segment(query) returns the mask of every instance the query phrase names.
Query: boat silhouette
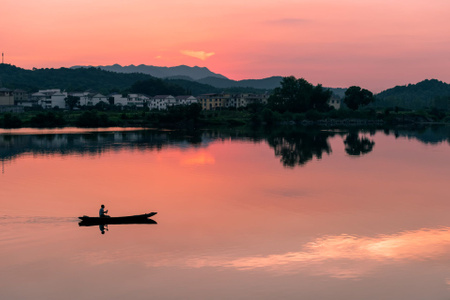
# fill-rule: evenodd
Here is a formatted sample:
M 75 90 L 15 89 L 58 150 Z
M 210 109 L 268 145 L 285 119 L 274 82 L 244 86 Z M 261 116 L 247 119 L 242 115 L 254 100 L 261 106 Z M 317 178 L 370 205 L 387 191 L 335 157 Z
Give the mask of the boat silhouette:
M 157 222 L 149 218 L 156 214 L 156 212 L 152 212 L 144 214 L 127 216 L 112 217 L 108 216 L 102 217 L 93 217 L 85 216 L 79 217 L 80 221 L 78 226 L 88 226 L 118 224 L 157 224 Z

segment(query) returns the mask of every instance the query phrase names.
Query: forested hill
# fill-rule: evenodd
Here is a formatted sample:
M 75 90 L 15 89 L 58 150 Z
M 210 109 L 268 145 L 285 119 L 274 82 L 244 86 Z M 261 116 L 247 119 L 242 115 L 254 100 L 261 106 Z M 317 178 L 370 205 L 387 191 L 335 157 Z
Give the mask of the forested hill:
M 152 78 L 151 76 L 143 74 L 120 74 L 101 70 L 96 68 L 74 69 L 63 68 L 55 69 L 39 69 L 27 70 L 12 65 L 4 64 L 0 64 L 0 80 L 3 87 L 14 89 L 22 89 L 28 92 L 34 92 L 40 89 L 51 89 L 56 88 L 68 91 L 82 91 L 91 90 L 104 93 L 108 93 L 114 91 L 121 91 L 127 89 L 137 81 Z
M 376 105 L 380 106 L 391 107 L 395 106 L 412 109 L 420 109 L 428 107 L 435 107 L 441 109 L 449 109 L 450 95 L 450 84 L 434 79 L 428 79 L 415 84 L 411 84 L 404 86 L 397 86 L 382 92 L 376 95 Z
M 35 92 L 41 89 L 52 89 L 56 88 L 70 92 L 77 91 L 93 91 L 105 94 L 113 92 L 125 93 L 126 92 L 134 92 L 132 87 L 135 87 L 137 82 L 143 82 L 156 94 L 166 94 L 179 95 L 188 93 L 205 92 L 216 92 L 215 88 L 205 85 L 199 84 L 193 87 L 190 81 L 179 80 L 176 82 L 156 78 L 146 74 L 138 73 L 125 74 L 102 70 L 97 68 L 86 68 L 70 69 L 66 68 L 52 69 L 39 69 L 27 70 L 12 65 L 4 64 L 0 64 L 0 82 L 1 86 L 11 89 L 22 89 L 28 92 Z
M 150 75 L 141 73 L 119 73 L 92 67 L 71 69 L 67 68 L 51 69 L 38 69 L 28 70 L 7 64 L 0 64 L 0 87 L 12 89 L 22 89 L 28 92 L 35 92 L 41 89 L 60 89 L 68 92 L 79 91 L 90 91 L 99 92 L 103 94 L 108 94 L 113 92 L 124 93 L 130 92 L 143 93 L 150 91 L 155 94 L 168 94 L 175 95 L 188 94 L 197 95 L 207 93 L 217 93 L 221 92 L 240 93 L 260 93 L 264 91 L 252 88 L 219 88 L 189 80 L 177 79 L 164 79 L 156 78 Z

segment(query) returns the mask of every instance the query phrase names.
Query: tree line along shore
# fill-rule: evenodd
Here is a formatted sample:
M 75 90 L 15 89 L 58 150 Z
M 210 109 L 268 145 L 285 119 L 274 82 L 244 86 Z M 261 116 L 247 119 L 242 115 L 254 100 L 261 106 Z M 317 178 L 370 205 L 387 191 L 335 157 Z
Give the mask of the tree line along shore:
M 129 111 L 98 110 L 94 108 L 74 111 L 58 110 L 27 111 L 19 114 L 13 113 L 0 113 L 0 128 L 20 128 L 24 127 L 39 128 L 74 127 L 88 128 L 105 127 L 137 127 L 160 128 L 197 129 L 203 128 L 248 126 L 255 127 L 274 127 L 282 125 L 297 126 L 345 127 L 350 126 L 381 126 L 427 124 L 431 123 L 450 124 L 450 114 L 432 110 L 410 111 L 383 110 L 367 109 L 354 111 L 348 110 L 331 110 L 327 112 L 321 112 L 314 110 L 309 110 L 303 113 L 283 112 L 274 111 L 267 107 L 254 105 L 245 109 L 233 110 L 202 111 L 198 104 L 192 104 L 187 107 L 174 107 L 164 111 L 128 110 Z
M 118 107 L 110 103 L 101 102 L 97 105 L 85 106 L 77 106 L 74 97 L 67 97 L 65 109 L 57 108 L 44 109 L 40 107 L 26 108 L 24 113 L 0 112 L 0 127 L 5 128 L 35 127 L 39 128 L 72 126 L 84 127 L 132 126 L 147 127 L 198 128 L 216 126 L 262 126 L 295 125 L 344 126 L 366 125 L 432 123 L 450 123 L 449 107 L 450 97 L 438 97 L 436 101 L 417 109 L 399 106 L 385 106 L 385 100 L 379 100 L 368 90 L 355 86 L 349 87 L 340 102 L 341 106 L 337 109 L 330 104 L 333 95 L 330 90 L 319 85 L 314 86 L 302 78 L 298 79 L 292 76 L 282 78 L 280 86 L 271 91 L 267 101 L 254 101 L 240 107 L 226 107 L 222 106 L 205 108 L 205 103 L 194 103 L 169 107 L 163 110 L 151 108 L 145 105 L 141 107 L 131 106 Z M 161 80 L 150 79 L 137 81 L 131 86 L 136 89 L 156 92 L 155 83 L 162 84 Z M 187 92 L 180 88 L 179 93 Z M 426 84 L 437 84 L 431 81 Z

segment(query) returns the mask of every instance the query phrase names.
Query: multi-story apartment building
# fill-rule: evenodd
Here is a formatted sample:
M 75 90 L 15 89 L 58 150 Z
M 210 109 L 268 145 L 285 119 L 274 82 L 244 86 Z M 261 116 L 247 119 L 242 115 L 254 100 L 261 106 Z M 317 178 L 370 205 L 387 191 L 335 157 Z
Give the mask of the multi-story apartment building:
M 130 94 L 127 96 L 128 100 L 127 105 L 131 106 L 135 106 L 139 108 L 141 108 L 145 106 L 143 105 L 148 105 L 150 98 L 142 94 Z
M 65 99 L 66 99 L 68 95 L 66 92 L 62 92 L 58 89 L 50 89 L 46 90 L 40 90 L 37 92 L 32 94 L 31 97 L 31 101 L 44 108 L 56 108 L 54 107 L 65 108 L 66 104 Z
M 10 106 L 15 104 L 14 102 L 14 98 L 13 91 L 9 89 L 5 88 L 0 88 L 0 105 L 6 106 L 4 105 L 6 105 Z
M 92 105 L 91 98 L 89 92 L 76 92 L 68 94 L 70 95 L 79 98 L 78 105 L 83 106 L 85 106 Z
M 224 108 L 237 108 L 246 107 L 250 104 L 255 103 L 267 104 L 267 102 L 269 95 L 267 94 L 232 94 L 205 94 L 198 96 L 198 101 L 202 106 L 202 110 L 212 110 Z
M 170 106 L 176 105 L 177 102 L 175 97 L 174 97 L 170 95 L 157 95 L 153 97 L 152 97 L 149 102 L 149 109 L 165 110 Z
M 228 107 L 227 104 L 230 99 L 233 97 L 229 94 L 222 94 L 212 93 L 210 94 L 204 94 L 200 95 L 197 97 L 199 105 L 200 103 L 201 105 L 203 110 L 215 110 L 222 109 Z
M 25 102 L 29 100 L 29 96 L 27 92 L 23 90 L 19 89 L 15 89 L 13 92 L 13 94 L 16 105 L 19 103 Z
M 193 96 L 190 96 L 187 95 L 183 96 L 175 96 L 177 105 L 189 105 L 194 103 L 198 103 L 197 98 Z
M 95 94 L 91 99 L 92 105 L 94 105 L 94 106 L 101 102 L 106 103 L 104 104 L 109 104 L 108 97 L 105 96 L 101 94 Z
M 249 93 L 245 94 L 239 94 L 237 97 L 237 108 L 243 107 L 247 107 L 249 105 L 258 103 L 261 104 L 266 105 L 268 101 L 269 95 L 270 94 L 252 94 Z
M 109 97 L 113 99 L 113 105 L 120 106 L 124 106 L 128 105 L 128 97 L 124 97 L 124 96 L 120 94 L 114 93 L 115 94 L 110 94 Z

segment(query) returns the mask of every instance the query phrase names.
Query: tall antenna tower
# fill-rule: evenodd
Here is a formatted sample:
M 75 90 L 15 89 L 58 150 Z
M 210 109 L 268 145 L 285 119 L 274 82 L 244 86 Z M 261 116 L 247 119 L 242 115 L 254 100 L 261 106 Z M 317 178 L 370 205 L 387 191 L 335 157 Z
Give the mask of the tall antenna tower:
M 2 64 L 4 64 L 4 53 L 2 51 Z

